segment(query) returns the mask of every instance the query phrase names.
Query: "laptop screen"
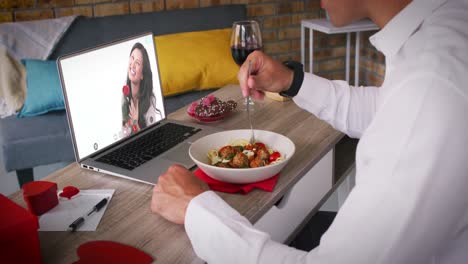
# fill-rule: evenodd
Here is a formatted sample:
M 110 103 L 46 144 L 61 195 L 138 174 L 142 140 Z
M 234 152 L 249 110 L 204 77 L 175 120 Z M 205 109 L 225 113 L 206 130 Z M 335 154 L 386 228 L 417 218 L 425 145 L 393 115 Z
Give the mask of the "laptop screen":
M 146 35 L 113 43 L 105 46 L 64 57 L 59 59 L 59 67 L 69 120 L 74 138 L 75 149 L 78 161 L 114 143 L 139 132 L 165 118 L 165 111 L 153 36 L 150 32 Z

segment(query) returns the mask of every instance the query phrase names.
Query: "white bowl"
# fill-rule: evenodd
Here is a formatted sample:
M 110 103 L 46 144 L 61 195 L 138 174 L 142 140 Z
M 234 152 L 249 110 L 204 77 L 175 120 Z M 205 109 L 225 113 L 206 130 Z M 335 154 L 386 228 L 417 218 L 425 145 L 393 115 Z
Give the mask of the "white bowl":
M 268 131 L 260 130 L 254 130 L 256 141 L 264 143 L 267 147 L 280 152 L 283 160 L 280 162 L 262 167 L 254 168 L 223 168 L 210 165 L 210 161 L 207 155 L 210 150 L 217 149 L 229 144 L 231 141 L 239 139 L 250 139 L 250 129 L 244 129 L 242 130 L 229 130 L 208 135 L 199 139 L 192 143 L 189 151 L 189 155 L 199 168 L 209 176 L 215 179 L 225 182 L 241 184 L 256 182 L 267 179 L 279 173 L 288 162 L 295 152 L 295 145 L 290 139 L 280 134 Z

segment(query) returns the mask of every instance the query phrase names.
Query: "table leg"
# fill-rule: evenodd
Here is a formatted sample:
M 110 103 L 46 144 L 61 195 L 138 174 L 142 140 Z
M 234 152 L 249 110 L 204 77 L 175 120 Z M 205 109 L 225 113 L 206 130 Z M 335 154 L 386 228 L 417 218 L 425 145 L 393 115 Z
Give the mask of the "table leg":
M 360 32 L 356 32 L 356 37 L 355 54 L 355 87 L 358 87 L 359 85 L 359 68 L 360 50 Z
M 309 32 L 309 72 L 312 73 L 313 73 L 313 53 L 314 45 L 313 40 L 314 42 L 313 35 L 313 29 L 310 29 Z
M 17 177 L 20 188 L 21 188 L 23 184 L 34 181 L 34 177 L 33 168 L 28 168 L 24 169 L 16 170 Z
M 347 37 L 346 52 L 346 80 L 349 84 L 350 80 L 350 41 L 351 33 L 347 33 Z
M 301 24 L 301 61 L 302 65 L 305 65 L 305 29 L 304 25 Z

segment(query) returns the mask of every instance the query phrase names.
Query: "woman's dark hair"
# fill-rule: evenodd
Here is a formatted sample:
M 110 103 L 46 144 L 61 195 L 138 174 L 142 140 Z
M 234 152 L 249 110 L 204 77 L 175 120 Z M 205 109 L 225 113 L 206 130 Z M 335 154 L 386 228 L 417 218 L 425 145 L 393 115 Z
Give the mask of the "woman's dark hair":
M 138 102 L 139 100 L 139 109 L 138 124 L 141 129 L 145 128 L 147 126 L 145 118 L 145 115 L 151 105 L 151 104 L 155 103 L 155 96 L 153 92 L 153 86 L 152 73 L 150 65 L 149 57 L 147 51 L 142 44 L 137 42 L 132 48 L 130 54 L 136 49 L 140 50 L 143 56 L 143 72 L 142 70 L 143 79 L 140 84 Z M 130 88 L 130 92 L 128 98 L 131 100 L 127 100 L 124 98 L 122 106 L 123 120 L 123 126 L 129 118 L 128 116 L 129 112 L 129 106 L 132 98 L 131 85 L 130 80 L 127 72 L 127 76 L 126 85 Z

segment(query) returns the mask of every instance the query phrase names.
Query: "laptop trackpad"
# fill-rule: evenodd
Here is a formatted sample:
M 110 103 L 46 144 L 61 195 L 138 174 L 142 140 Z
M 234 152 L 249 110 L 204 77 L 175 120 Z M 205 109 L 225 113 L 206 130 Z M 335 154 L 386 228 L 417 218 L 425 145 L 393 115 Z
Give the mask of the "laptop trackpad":
M 183 165 L 187 168 L 192 168 L 195 164 L 192 160 L 189 155 L 189 150 L 190 144 L 188 143 L 184 142 L 170 150 L 168 152 L 161 156 L 161 158 L 172 161 L 172 162 L 177 163 Z

